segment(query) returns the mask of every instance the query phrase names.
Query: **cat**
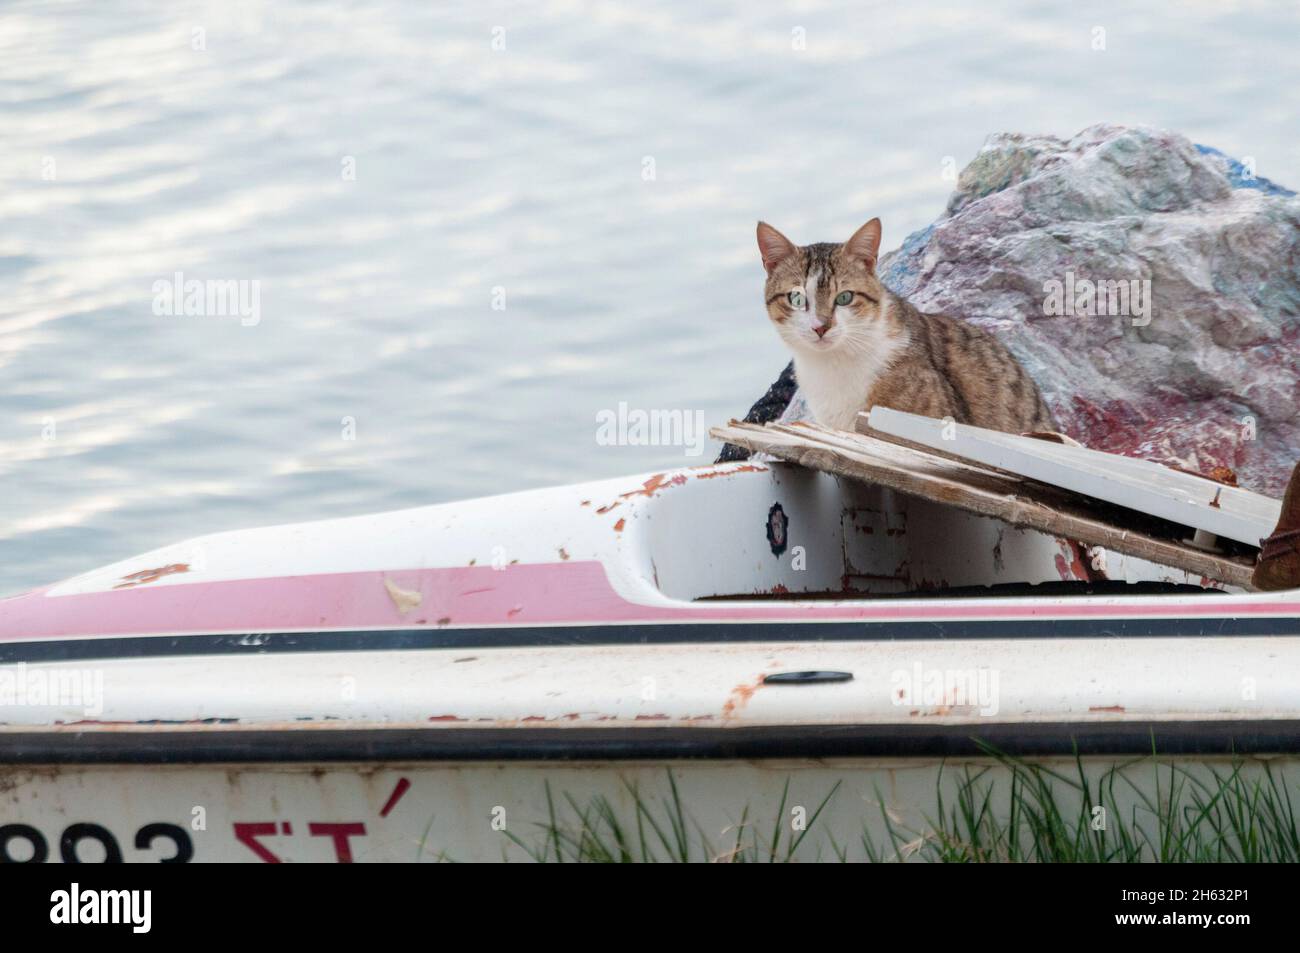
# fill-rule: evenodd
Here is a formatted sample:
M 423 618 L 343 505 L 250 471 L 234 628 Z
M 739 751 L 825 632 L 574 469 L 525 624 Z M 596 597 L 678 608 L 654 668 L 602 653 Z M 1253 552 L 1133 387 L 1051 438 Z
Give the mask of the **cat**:
M 1056 431 L 1056 424 L 1033 379 L 997 338 L 971 324 L 944 315 L 923 313 L 884 287 L 874 271 L 881 238 L 881 221 L 874 217 L 843 244 L 825 243 L 797 246 L 772 226 L 758 222 L 757 239 L 766 274 L 765 307 L 780 337 L 793 354 L 796 381 L 818 423 L 829 428 L 854 431 L 858 413 L 878 406 L 1010 433 Z

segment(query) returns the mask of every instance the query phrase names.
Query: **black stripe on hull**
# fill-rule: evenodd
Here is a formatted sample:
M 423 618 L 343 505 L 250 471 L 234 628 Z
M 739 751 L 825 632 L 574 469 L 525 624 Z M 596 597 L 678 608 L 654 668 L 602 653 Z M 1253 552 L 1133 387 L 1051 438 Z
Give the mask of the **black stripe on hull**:
M 60 733 L 27 732 L 0 736 L 3 764 L 122 764 L 153 765 L 388 762 L 508 762 L 882 758 L 939 758 L 988 755 L 991 750 L 1015 757 L 1070 756 L 1207 756 L 1300 754 L 1300 720 L 1257 721 L 1061 723 L 905 726 L 883 725 L 651 728 L 556 728 L 316 729 L 94 732 Z
M 43 662 L 95 659 L 302 652 L 387 651 L 422 649 L 465 649 L 769 642 L 815 642 L 1037 638 L 1152 638 L 1234 636 L 1280 636 L 1300 634 L 1300 616 L 1277 617 L 1057 619 L 791 622 L 787 621 L 692 622 L 569 626 L 436 628 L 146 636 L 69 638 L 0 644 L 0 663 Z

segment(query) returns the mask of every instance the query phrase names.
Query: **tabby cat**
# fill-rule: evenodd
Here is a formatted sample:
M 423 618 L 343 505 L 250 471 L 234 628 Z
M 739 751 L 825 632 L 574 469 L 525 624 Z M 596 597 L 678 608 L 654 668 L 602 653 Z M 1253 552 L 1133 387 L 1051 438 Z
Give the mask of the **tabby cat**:
M 1033 379 L 996 338 L 972 324 L 943 315 L 923 313 L 885 288 L 874 272 L 881 238 L 881 220 L 873 218 L 843 244 L 825 243 L 797 246 L 766 222 L 757 224 L 758 243 L 767 277 L 764 297 L 768 313 L 779 335 L 793 354 L 797 383 L 818 423 L 830 428 L 853 431 L 858 413 L 877 405 L 1012 433 L 1056 430 L 1056 424 Z

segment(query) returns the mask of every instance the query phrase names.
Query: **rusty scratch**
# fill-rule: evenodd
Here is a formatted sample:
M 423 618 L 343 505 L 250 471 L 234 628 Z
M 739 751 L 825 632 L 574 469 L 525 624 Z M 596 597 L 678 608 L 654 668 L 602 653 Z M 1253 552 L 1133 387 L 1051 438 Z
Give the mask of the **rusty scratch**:
M 190 566 L 186 563 L 175 563 L 161 567 L 143 570 L 128 574 L 121 578 L 125 580 L 112 588 L 116 589 L 132 587 L 151 582 L 168 575 L 190 572 Z

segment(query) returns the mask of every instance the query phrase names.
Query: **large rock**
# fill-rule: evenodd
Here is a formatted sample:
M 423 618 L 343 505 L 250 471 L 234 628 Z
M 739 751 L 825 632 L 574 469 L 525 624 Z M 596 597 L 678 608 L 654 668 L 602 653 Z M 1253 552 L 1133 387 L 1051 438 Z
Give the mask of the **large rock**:
M 1152 129 L 1097 125 L 1069 139 L 995 134 L 962 173 L 944 215 L 880 261 L 885 284 L 920 308 L 963 317 L 995 333 L 1033 374 L 1064 430 L 1089 447 L 1166 462 L 1204 472 L 1218 465 L 1235 469 L 1243 486 L 1279 496 L 1300 452 L 1300 198 L 1213 149 L 1194 145 L 1182 136 Z M 1126 314 L 1090 314 L 1085 281 L 1138 283 Z M 1113 311 L 1123 301 L 1103 295 L 1093 299 L 1093 310 Z M 784 410 L 787 420 L 807 414 L 797 394 Z M 1076 308 L 1063 304 L 1073 290 Z

